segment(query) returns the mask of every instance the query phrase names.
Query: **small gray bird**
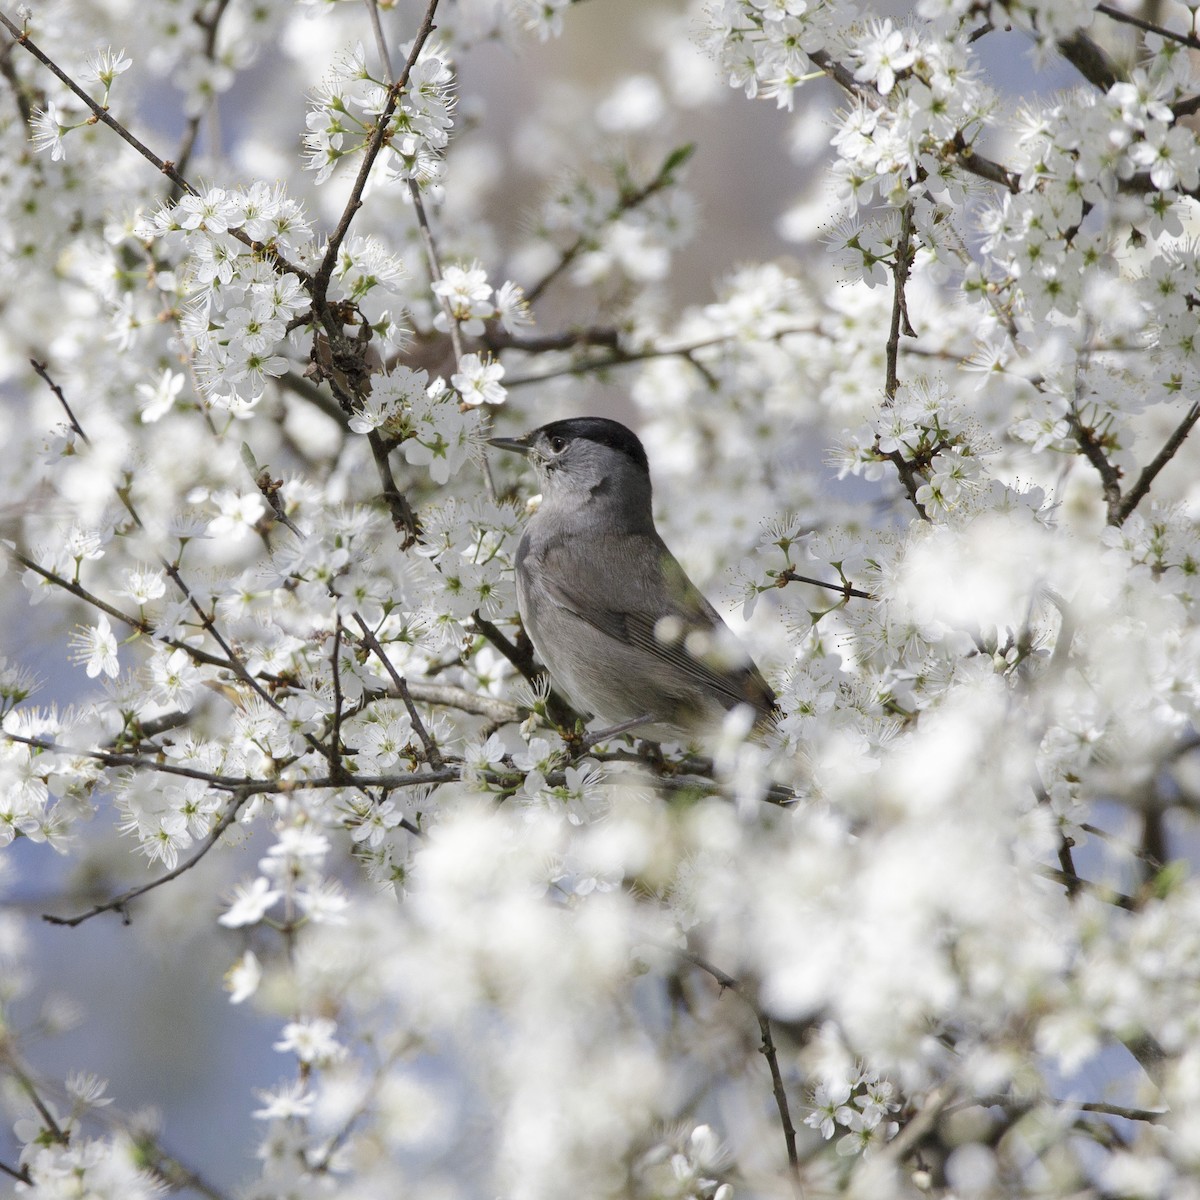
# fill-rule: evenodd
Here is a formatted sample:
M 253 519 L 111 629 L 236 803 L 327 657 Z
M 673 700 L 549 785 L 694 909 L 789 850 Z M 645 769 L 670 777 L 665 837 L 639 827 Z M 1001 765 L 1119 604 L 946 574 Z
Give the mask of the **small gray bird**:
M 660 741 L 677 740 L 717 727 L 727 711 L 744 704 L 763 722 L 776 709 L 773 692 L 720 616 L 693 584 L 656 531 L 651 510 L 651 483 L 646 453 L 635 433 L 614 420 L 591 417 L 555 421 L 518 438 L 492 438 L 492 445 L 529 456 L 536 470 L 543 498 L 519 542 L 515 561 L 518 603 L 524 627 L 557 688 L 575 708 L 610 727 L 636 727 L 638 735 Z

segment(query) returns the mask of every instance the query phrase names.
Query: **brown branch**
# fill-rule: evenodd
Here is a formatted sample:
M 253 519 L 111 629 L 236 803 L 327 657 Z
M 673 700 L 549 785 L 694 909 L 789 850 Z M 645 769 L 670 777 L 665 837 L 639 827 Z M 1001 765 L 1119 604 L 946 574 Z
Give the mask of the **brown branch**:
M 153 636 L 154 630 L 150 623 L 140 618 L 128 615 L 87 590 L 77 583 L 57 574 L 44 567 L 15 548 L 9 548 L 7 552 L 12 560 L 58 587 L 84 601 L 98 610 L 128 626 L 136 632 Z M 211 661 L 222 666 L 226 665 L 214 656 L 207 656 Z M 169 642 L 166 644 L 177 645 L 177 643 Z
M 1118 525 L 1122 522 L 1117 518 L 1121 508 L 1120 469 L 1110 462 L 1094 430 L 1084 425 L 1073 402 L 1068 408 L 1067 419 L 1072 433 L 1084 456 L 1099 474 L 1107 511 L 1107 524 Z
M 344 699 L 340 679 L 340 655 L 343 628 L 340 613 L 335 613 L 335 625 L 332 649 L 330 656 L 331 680 L 334 702 L 333 711 L 330 723 L 330 742 L 326 752 L 326 757 L 332 777 L 339 777 L 343 774 L 344 766 L 342 759 L 343 747 L 341 732 Z
M 740 981 L 696 953 L 676 947 L 664 947 L 713 977 L 722 989 L 734 992 L 748 1005 L 758 1021 L 762 1039 L 759 1049 L 767 1061 L 772 1083 L 772 1089 L 783 1134 L 793 1188 L 797 1197 L 802 1197 L 799 1156 L 796 1141 L 796 1131 L 790 1116 L 790 1109 L 771 1032 L 769 1019 L 748 994 Z
M 293 781 L 284 781 L 278 778 L 259 780 L 247 777 L 229 777 L 196 768 L 187 767 L 161 757 L 161 748 L 156 746 L 157 755 L 151 758 L 144 754 L 67 746 L 49 739 L 37 738 L 5 731 L 0 736 L 10 742 L 29 746 L 42 751 L 93 760 L 107 767 L 129 767 L 136 770 L 148 770 L 172 776 L 200 781 L 219 790 L 255 794 L 275 790 L 281 791 L 292 790 L 301 785 Z M 321 787 L 329 781 L 321 780 Z M 279 765 L 290 765 L 290 760 Z
M 1117 22 L 1127 24 L 1147 32 L 1153 33 L 1167 39 L 1195 49 L 1200 49 L 1200 40 L 1192 33 L 1182 34 L 1130 13 L 1121 10 L 1106 3 L 1097 3 L 1095 7 L 1095 11 Z
M 197 1172 L 166 1151 L 140 1129 L 129 1131 L 138 1153 L 142 1157 L 153 1172 L 157 1175 L 174 1191 L 185 1190 L 193 1191 L 210 1200 L 228 1200 L 227 1195 Z
M 430 683 L 408 680 L 407 687 L 413 701 L 455 708 L 465 712 L 484 717 L 493 722 L 504 724 L 521 720 L 524 710 L 516 703 L 485 694 L 471 692 L 455 685 Z
M 363 641 L 376 656 L 391 678 L 405 706 L 413 727 L 423 745 L 427 761 L 436 768 L 442 765 L 442 756 L 435 740 L 425 726 L 415 706 L 407 681 L 398 672 L 374 634 L 361 615 L 356 611 L 352 615 L 361 632 Z
M 475 627 L 484 638 L 507 659 L 526 680 L 536 688 L 543 674 L 535 662 L 532 649 L 527 642 L 514 643 L 492 622 L 486 618 L 478 610 L 471 614 Z M 547 696 L 546 704 L 548 713 L 553 721 L 563 730 L 572 730 L 582 718 L 553 688 Z
M 905 288 L 909 278 L 914 256 L 912 241 L 913 227 L 913 208 L 910 201 L 901 208 L 899 234 L 891 267 L 893 278 L 893 298 L 886 352 L 885 402 L 889 403 L 894 400 L 899 386 L 898 371 L 900 336 L 916 337 L 908 317 Z
M 1152 1123 L 1160 1123 L 1168 1114 L 1168 1110 L 1152 1110 L 1132 1107 L 1102 1102 L 1084 1102 L 1078 1105 L 1082 1111 L 1120 1117 L 1128 1120 Z M 1070 1102 L 1063 1102 L 1064 1106 L 1069 1106 Z
M 33 1186 L 33 1181 L 27 1166 L 18 1170 L 0 1160 L 0 1172 L 29 1187 Z
M 78 98 L 87 106 L 97 120 L 110 128 L 140 155 L 185 192 L 196 195 L 195 189 L 176 169 L 174 164 L 160 158 L 126 128 L 109 114 L 106 108 L 96 101 L 76 83 L 17 26 L 0 10 L 0 24 L 5 27 L 16 43 L 20 45 L 45 67 Z
M 23 85 L 13 64 L 12 52 L 18 43 L 11 40 L 0 49 L 0 75 L 9 85 L 23 125 L 28 135 L 32 134 L 33 108 L 27 90 Z
M 812 578 L 798 574 L 789 568 L 779 572 L 776 577 L 776 584 L 781 587 L 790 582 L 799 582 L 837 592 L 847 599 L 854 598 L 860 598 L 870 600 L 877 600 L 874 596 L 869 593 L 854 587 L 844 580 L 842 584 L 837 584 Z
M 192 21 L 204 31 L 204 42 L 200 52 L 211 62 L 215 59 L 216 42 L 220 23 L 229 6 L 230 0 L 218 0 L 212 14 L 206 16 L 199 7 L 193 14 Z M 202 113 L 189 118 L 175 158 L 176 168 L 180 175 L 185 175 L 194 150 L 202 119 Z M 168 197 L 169 203 L 177 201 L 182 190 L 175 183 Z
M 912 241 L 912 226 L 913 208 L 910 201 L 901 208 L 901 225 L 891 268 L 893 276 L 893 298 L 888 337 L 885 349 L 885 407 L 893 402 L 899 387 L 898 362 L 901 336 L 915 337 L 908 315 L 905 291 L 914 256 Z M 897 450 L 885 453 L 879 450 L 877 438 L 876 450 L 881 459 L 891 462 L 895 467 L 908 498 L 922 519 L 929 520 L 928 513 L 916 495 L 920 484 L 916 465 Z
M 1078 875 L 1073 859 L 1072 850 L 1074 844 L 1060 821 L 1058 825 L 1058 838 L 1057 855 L 1059 863 L 1061 879 L 1065 887 L 1068 900 L 1073 901 L 1084 888 L 1084 882 Z M 1051 798 L 1040 778 L 1035 780 L 1033 789 L 1039 804 L 1052 811 Z M 1066 610 L 1065 607 L 1061 609 L 1064 625 L 1066 621 Z M 1056 648 L 1052 665 L 1059 655 Z
M 442 281 L 443 275 L 437 245 L 417 181 L 410 178 L 407 183 L 431 280 L 435 284 Z M 460 364 L 464 351 L 461 330 L 450 305 L 449 298 L 439 293 L 435 293 L 440 308 L 447 322 L 447 330 L 451 343 L 456 370 Z
M 895 1164 L 904 1160 L 933 1128 L 942 1112 L 946 1108 L 954 1094 L 955 1085 L 947 1079 L 930 1092 L 919 1110 L 881 1150 L 878 1155 L 883 1161 Z
M 70 426 L 85 444 L 90 445 L 90 440 L 76 418 L 61 388 L 49 374 L 46 364 L 31 358 L 30 363 L 35 372 L 47 385 L 58 400 L 66 413 Z
M 413 41 L 409 56 L 399 77 L 390 87 L 387 101 L 378 116 L 375 128 L 365 147 L 362 162 L 337 226 L 331 235 L 324 256 L 312 280 L 312 293 L 315 307 L 319 309 L 327 308 L 326 295 L 340 248 L 348 233 L 352 222 L 362 203 L 362 197 L 368 178 L 376 160 L 390 136 L 390 121 L 399 103 L 421 51 L 435 28 L 434 21 L 438 0 L 430 0 Z
M 1134 912 L 1139 911 L 1143 905 L 1137 898 L 1079 876 L 1078 874 L 1046 866 L 1038 866 L 1036 872 L 1045 878 L 1063 885 L 1071 896 L 1073 889 L 1081 890 L 1094 897 L 1124 910 Z
M 454 781 L 459 777 L 458 771 L 448 765 L 428 772 L 397 775 L 366 776 L 344 772 L 306 779 L 230 777 L 181 766 L 158 757 L 151 758 L 141 755 L 67 746 L 47 739 L 34 738 L 5 731 L 1 736 L 11 741 L 31 746 L 41 750 L 95 760 L 107 766 L 125 766 L 199 780 L 214 788 L 249 795 L 335 788 L 354 787 L 364 791 L 371 789 L 391 789 Z M 290 766 L 295 758 L 282 760 L 281 767 Z
M 695 143 L 688 143 L 671 151 L 653 178 L 639 189 L 623 188 L 612 208 L 606 213 L 595 230 L 579 234 L 575 241 L 562 251 L 556 264 L 526 291 L 526 299 L 531 306 L 592 242 L 598 231 L 616 220 L 625 213 L 637 208 L 654 195 L 671 185 L 679 168 L 683 166 L 695 151 Z
M 572 329 L 553 334 L 523 335 L 512 334 L 501 328 L 490 328 L 484 333 L 484 344 L 495 353 L 505 349 L 514 349 L 533 354 L 586 347 L 597 346 L 615 350 L 619 347 L 620 330 L 612 326 L 596 326 Z
M 173 162 L 161 159 L 123 124 L 111 116 L 106 107 L 95 100 L 68 75 L 0 10 L 0 23 L 20 46 L 32 55 L 77 97 L 85 104 L 96 120 L 109 128 L 168 179 L 183 193 L 198 195 L 198 191 L 179 171 Z M 293 264 L 271 247 L 265 247 L 253 240 L 239 228 L 228 230 L 231 236 L 246 246 L 265 255 L 277 271 L 295 274 L 306 285 L 312 283 L 308 272 Z
M 767 1061 L 772 1083 L 772 1092 L 784 1138 L 790 1173 L 797 1198 L 803 1196 L 795 1128 L 790 1116 L 790 1109 L 778 1060 L 778 1054 L 774 1046 L 769 1019 L 764 1013 L 755 1009 L 762 1039 L 759 1050 Z
M 227 670 L 235 671 L 234 665 L 225 659 L 180 640 L 162 637 L 151 623 L 123 612 L 86 589 L 79 584 L 45 568 L 15 548 L 7 548 L 7 553 L 12 560 L 58 587 L 144 636 L 149 636 L 171 648 L 184 650 L 194 662 Z M 274 684 L 283 682 L 279 676 L 264 674 L 263 678 Z
M 943 151 L 951 154 L 965 171 L 999 185 L 1014 193 L 1020 190 L 1019 175 L 1002 164 L 977 153 L 965 142 L 954 141 L 943 145 Z M 874 109 L 886 108 L 886 99 L 872 86 L 855 79 L 852 71 L 823 50 L 815 50 L 807 55 L 813 63 L 846 91 Z
M 246 789 L 241 795 L 232 799 L 211 831 L 196 853 L 162 876 L 145 884 L 132 888 L 112 899 L 74 917 L 59 917 L 52 914 L 43 914 L 43 920 L 54 925 L 75 927 L 95 916 L 108 911 L 119 911 L 124 924 L 128 925 L 132 921 L 125 909 L 130 901 L 155 889 L 187 872 L 199 863 L 216 844 L 236 818 L 239 812 L 253 793 Z
M 506 390 L 568 375 L 576 375 L 659 358 L 678 357 L 684 358 L 711 383 L 713 377 L 695 357 L 697 351 L 733 342 L 737 335 L 730 332 L 678 345 L 656 346 L 637 351 L 625 350 L 615 344 L 611 354 L 601 358 L 587 359 L 548 371 L 505 379 Z M 537 352 L 541 350 L 569 349 L 573 345 L 604 345 L 600 339 L 608 330 L 584 331 L 584 338 L 573 339 L 571 334 L 548 335 L 545 346 L 538 345 L 538 339 L 499 341 L 498 346 Z M 820 333 L 816 326 L 798 326 L 778 330 L 763 341 L 779 342 L 788 336 Z M 593 341 L 589 332 L 597 334 Z
M 1106 94 L 1110 88 L 1125 77 L 1112 58 L 1091 38 L 1080 30 L 1076 30 L 1069 36 L 1058 40 L 1056 44 L 1059 53 L 1089 82 Z
M 381 497 L 389 508 L 393 526 L 404 537 L 400 547 L 405 550 L 419 540 L 422 532 L 421 523 L 406 495 L 397 485 L 391 466 L 388 450 L 376 430 L 372 430 L 366 435 L 382 485 Z
M 1120 525 L 1129 517 L 1148 492 L 1155 478 L 1179 450 L 1200 417 L 1200 403 L 1193 403 L 1181 423 L 1173 432 L 1154 459 L 1143 469 L 1133 486 L 1117 506 L 1116 520 L 1110 520 L 1111 524 Z
M 1196 95 L 1179 101 L 1172 105 L 1172 111 L 1176 120 L 1193 115 L 1200 110 L 1200 95 Z

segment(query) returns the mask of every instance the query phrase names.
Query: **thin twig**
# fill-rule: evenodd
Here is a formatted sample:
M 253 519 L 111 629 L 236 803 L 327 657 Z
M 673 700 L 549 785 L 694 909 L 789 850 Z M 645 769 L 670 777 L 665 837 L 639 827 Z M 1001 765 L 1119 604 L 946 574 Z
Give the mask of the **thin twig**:
M 72 747 L 47 739 L 28 736 L 5 730 L 3 736 L 6 740 L 40 750 L 94 761 L 108 767 L 121 768 L 146 769 L 166 775 L 200 781 L 219 790 L 239 791 L 269 788 L 284 790 L 289 786 L 279 779 L 257 780 L 246 777 L 227 777 L 171 761 L 161 756 L 161 748 L 156 746 L 154 756 L 89 748 Z
M 790 582 L 799 582 L 833 591 L 847 598 L 859 598 L 869 600 L 878 599 L 870 593 L 854 587 L 844 580 L 841 584 L 832 583 L 801 575 L 788 568 L 778 573 L 776 577 L 776 584 L 781 587 Z
M 202 607 L 182 577 L 178 565 L 159 555 L 159 565 L 172 581 L 200 621 L 202 626 L 218 645 L 226 656 L 222 664 L 227 667 L 269 706 L 279 712 L 283 711 L 281 706 L 249 671 L 217 628 L 214 621 Z M 52 379 L 44 366 L 34 363 L 35 370 L 52 389 L 67 411 L 73 427 L 86 443 L 87 437 L 71 410 L 61 390 Z M 138 528 L 145 529 L 144 524 L 133 502 L 129 487 L 114 486 L 113 490 L 119 501 Z M 325 753 L 324 748 L 308 735 L 304 736 L 318 752 Z
M 1122 522 L 1118 519 L 1121 507 L 1120 469 L 1109 460 L 1095 430 L 1084 424 L 1073 401 L 1067 408 L 1067 420 L 1073 436 L 1084 456 L 1099 474 L 1107 511 L 1107 522 L 1116 526 Z
M 16 1056 L 15 1050 L 10 1038 L 6 1036 L 0 1056 L 0 1061 L 13 1076 L 38 1113 L 47 1135 L 60 1145 L 68 1145 L 70 1138 L 69 1133 L 61 1126 L 49 1106 L 42 1098 L 29 1070 Z
M 109 901 L 95 906 L 82 914 L 66 918 L 43 913 L 43 920 L 54 925 L 75 927 L 93 917 L 107 911 L 119 911 L 124 924 L 128 925 L 131 919 L 125 909 L 129 902 L 177 878 L 194 867 L 204 858 L 234 821 L 251 794 L 248 790 L 233 798 L 206 838 L 195 853 L 162 876 L 145 884 L 130 889 Z
M 1135 483 L 1117 505 L 1116 520 L 1109 523 L 1120 525 L 1128 518 L 1148 492 L 1154 480 L 1180 448 L 1192 429 L 1200 418 L 1200 403 L 1193 403 L 1181 423 L 1173 432 L 1154 459 L 1143 469 Z
M 897 1164 L 903 1161 L 932 1129 L 955 1093 L 955 1084 L 947 1079 L 930 1092 L 919 1110 L 878 1154 L 884 1161 Z
M 32 358 L 29 361 L 35 372 L 47 385 L 58 400 L 66 414 L 71 428 L 85 444 L 90 445 L 90 440 L 75 416 L 61 388 L 52 378 L 49 374 L 46 364 Z
M 772 1082 L 772 1090 L 784 1138 L 789 1167 L 795 1192 L 798 1197 L 802 1195 L 799 1158 L 796 1140 L 796 1131 L 790 1116 L 790 1109 L 779 1064 L 778 1055 L 773 1041 L 769 1019 L 764 1013 L 756 1010 L 762 1040 L 759 1049 L 767 1062 Z
M 0 23 L 20 45 L 43 65 L 86 105 L 96 120 L 110 128 L 142 157 L 173 183 L 183 193 L 196 196 L 199 192 L 179 171 L 173 162 L 161 159 L 123 124 L 111 116 L 106 107 L 94 99 L 68 75 L 0 10 Z M 241 228 L 231 228 L 229 234 L 244 245 L 264 254 L 277 270 L 295 275 L 306 285 L 311 281 L 308 272 L 290 262 L 275 247 L 262 245 L 251 239 Z
M 914 256 L 912 240 L 913 230 L 913 206 L 911 201 L 901 208 L 900 228 L 891 267 L 893 276 L 893 296 L 888 338 L 885 350 L 885 373 L 884 402 L 885 407 L 894 401 L 899 387 L 898 364 L 901 337 L 915 337 L 908 315 L 905 291 Z M 881 459 L 891 462 L 895 467 L 910 502 L 924 521 L 930 518 L 918 496 L 918 490 L 921 485 L 915 464 L 906 458 L 899 449 L 884 453 L 879 447 L 876 438 L 876 451 Z
M 362 162 L 337 226 L 331 235 L 321 262 L 313 278 L 313 298 L 315 307 L 327 307 L 326 296 L 341 246 L 348 234 L 352 222 L 362 203 L 362 197 L 373 166 L 389 137 L 391 118 L 399 104 L 413 69 L 426 42 L 435 28 L 434 19 L 439 0 L 430 0 L 414 39 L 405 65 L 399 77 L 391 86 L 383 110 L 377 115 L 375 128 L 364 149 Z
M 1084 881 L 1079 877 L 1073 859 L 1072 849 L 1074 844 L 1060 822 L 1058 829 L 1057 855 L 1059 862 L 1061 880 L 1065 886 L 1068 900 L 1074 900 L 1084 889 Z M 1052 803 L 1050 795 L 1039 778 L 1034 781 L 1033 789 L 1039 804 L 1052 811 Z
M 319 790 L 355 787 L 365 791 L 372 788 L 393 789 L 453 781 L 460 777 L 457 767 L 448 765 L 422 773 L 367 776 L 342 771 L 322 777 L 285 779 L 275 776 L 268 778 L 230 777 L 183 766 L 160 757 L 67 746 L 48 739 L 31 737 L 4 731 L 3 738 L 46 751 L 93 760 L 109 766 L 148 770 L 202 781 L 212 787 L 238 794 L 254 795 L 273 792 L 284 793 L 303 790 Z M 294 759 L 285 759 L 280 767 L 290 766 Z
M 1073 889 L 1079 889 L 1094 897 L 1124 910 L 1136 912 L 1142 908 L 1141 902 L 1136 898 L 1079 876 L 1078 874 L 1047 866 L 1037 866 L 1037 873 L 1048 879 L 1063 885 L 1071 895 Z
M 340 679 L 340 655 L 343 628 L 340 613 L 336 617 L 332 650 L 330 655 L 331 681 L 334 699 L 334 708 L 330 725 L 330 742 L 326 755 L 333 777 L 339 777 L 343 770 L 341 729 L 343 717 L 343 696 Z
M 1129 25 L 1195 49 L 1200 47 L 1200 40 L 1192 33 L 1178 33 L 1153 22 L 1124 11 L 1106 3 L 1099 3 L 1094 6 L 1094 11 L 1106 16 L 1115 21 Z
M 385 77 L 390 85 L 394 76 L 390 53 L 383 30 L 376 0 L 364 0 L 371 24 L 377 52 L 385 71 Z
M 0 1160 L 0 1172 L 29 1187 L 33 1186 L 33 1181 L 27 1166 L 18 1170 Z
M 696 953 L 674 947 L 665 947 L 713 977 L 722 989 L 734 992 L 748 1005 L 758 1021 L 762 1039 L 760 1050 L 767 1062 L 772 1082 L 772 1089 L 783 1134 L 793 1187 L 797 1197 L 802 1195 L 799 1158 L 796 1140 L 796 1131 L 790 1115 L 790 1109 L 778 1061 L 778 1055 L 772 1039 L 769 1019 L 748 994 L 740 981 Z
M 555 265 L 526 291 L 527 302 L 532 305 L 546 290 L 593 242 L 599 230 L 615 221 L 625 213 L 639 207 L 656 194 L 672 184 L 676 173 L 694 152 L 695 144 L 688 144 L 672 150 L 651 180 L 640 188 L 634 189 L 623 188 L 612 208 L 605 214 L 595 230 L 579 234 L 575 241 L 561 252 Z
M 202 55 L 212 63 L 216 57 L 216 44 L 220 24 L 229 6 L 230 0 L 218 0 L 212 13 L 206 14 L 200 8 L 192 15 L 193 22 L 204 31 L 204 42 L 201 48 Z M 189 118 L 175 158 L 176 169 L 181 176 L 185 176 L 195 147 L 203 117 L 199 113 Z M 172 203 L 179 199 L 181 190 L 178 184 L 173 183 L 167 200 Z M 210 145 L 210 153 L 215 153 L 215 148 Z M 215 96 L 212 103 L 216 104 Z
M 1153 1123 L 1159 1123 L 1169 1114 L 1168 1110 L 1152 1110 L 1113 1104 L 1105 1102 L 1083 1102 L 1078 1107 L 1083 1111 L 1119 1117 L 1133 1121 Z M 1063 1101 L 1063 1106 L 1070 1106 L 1070 1101 Z
M 418 182 L 410 177 L 407 182 L 431 279 L 434 284 L 441 282 L 443 278 L 439 254 Z M 464 353 L 461 330 L 446 297 L 434 292 L 446 320 L 456 368 L 458 368 Z
M 46 568 L 15 548 L 7 547 L 7 554 L 15 562 L 103 613 L 124 624 L 136 632 L 153 638 L 164 645 L 183 650 L 194 662 L 233 671 L 233 664 L 222 658 L 182 640 L 163 637 L 150 622 L 123 612 L 77 583 Z M 283 682 L 276 676 L 264 674 L 263 678 L 272 683 Z
M 893 299 L 886 353 L 885 397 L 888 403 L 894 400 L 899 386 L 898 371 L 900 336 L 916 337 L 908 318 L 905 291 L 914 258 L 912 242 L 913 226 L 913 207 L 911 201 L 901 208 L 899 234 L 897 240 L 892 264 L 893 284 Z
M 436 741 L 429 732 L 416 708 L 406 679 L 398 672 L 375 635 L 361 615 L 356 611 L 351 614 L 361 632 L 363 641 L 376 656 L 391 678 L 396 689 L 405 706 L 412 725 L 423 745 L 427 761 L 434 767 L 441 767 L 443 760 Z
M 196 1192 L 210 1200 L 228 1200 L 227 1194 L 208 1181 L 195 1170 L 164 1150 L 155 1142 L 150 1141 L 144 1134 L 139 1133 L 132 1136 L 139 1154 L 143 1157 L 155 1174 L 161 1177 L 170 1189 Z
M 697 351 L 731 343 L 738 335 L 734 333 L 717 335 L 678 345 L 654 346 L 635 351 L 622 349 L 615 341 L 616 333 L 611 353 L 602 358 L 587 359 L 552 370 L 505 379 L 505 386 L 508 390 L 564 376 L 576 375 L 660 358 L 682 357 L 711 382 L 712 376 L 694 356 Z M 571 335 L 548 335 L 546 349 L 569 349 L 573 345 L 607 345 L 607 329 L 593 332 L 583 330 L 578 338 Z M 777 331 L 763 341 L 780 342 L 788 336 L 820 333 L 815 326 L 798 326 Z M 510 343 L 515 348 L 538 352 L 540 339 L 528 339 L 513 343 L 500 342 L 501 347 Z

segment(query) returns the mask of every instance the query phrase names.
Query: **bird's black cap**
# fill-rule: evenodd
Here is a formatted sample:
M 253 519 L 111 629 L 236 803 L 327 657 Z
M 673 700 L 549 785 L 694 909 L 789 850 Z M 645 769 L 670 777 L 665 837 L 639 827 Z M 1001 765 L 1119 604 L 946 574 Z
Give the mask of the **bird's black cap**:
M 532 436 L 542 435 L 570 439 L 587 439 L 623 453 L 644 470 L 649 471 L 648 459 L 641 441 L 628 427 L 614 420 L 596 417 L 584 417 L 559 420 L 540 427 Z

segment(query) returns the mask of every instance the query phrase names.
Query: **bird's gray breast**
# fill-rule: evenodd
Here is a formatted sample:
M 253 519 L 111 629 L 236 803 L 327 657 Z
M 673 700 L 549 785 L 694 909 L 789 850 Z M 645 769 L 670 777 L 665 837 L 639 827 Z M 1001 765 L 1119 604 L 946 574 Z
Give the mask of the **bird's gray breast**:
M 518 605 L 524 627 L 539 657 L 557 687 L 577 710 L 614 724 L 642 714 L 630 705 L 629 684 L 639 673 L 639 663 L 621 661 L 631 652 L 579 611 L 580 601 L 564 602 L 564 590 L 568 589 L 585 603 L 597 582 L 596 571 L 606 569 L 606 565 L 596 561 L 586 537 L 560 534 L 545 536 L 531 523 L 519 543 L 515 561 Z

